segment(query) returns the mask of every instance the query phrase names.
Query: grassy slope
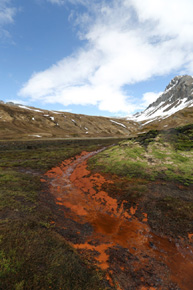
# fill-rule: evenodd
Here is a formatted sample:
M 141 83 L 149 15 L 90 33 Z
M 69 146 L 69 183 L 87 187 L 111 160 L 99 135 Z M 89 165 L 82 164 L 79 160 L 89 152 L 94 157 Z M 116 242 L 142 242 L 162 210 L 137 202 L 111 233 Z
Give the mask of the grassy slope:
M 114 184 L 108 186 L 104 189 L 112 196 L 118 198 L 119 202 L 125 201 L 124 205 L 129 211 L 130 206 L 139 206 L 136 214 L 142 221 L 144 211 L 148 214 L 148 222 L 157 234 L 163 233 L 175 237 L 182 236 L 187 238 L 188 234 L 193 232 L 193 196 L 192 192 L 193 188 L 193 125 L 189 125 L 184 127 L 159 132 L 154 130 L 142 135 L 137 138 L 122 142 L 118 145 L 110 148 L 93 157 L 89 161 L 89 165 L 91 169 L 111 174 Z
M 74 249 L 72 249 L 56 231 L 51 222 L 53 217 L 49 206 L 45 204 L 40 178 L 43 173 L 65 159 L 70 157 L 84 150 L 92 150 L 97 147 L 98 141 L 92 141 L 96 143 L 82 141 L 82 145 L 75 141 L 75 144 L 56 141 L 57 142 L 39 142 L 35 143 L 31 142 L 25 143 L 17 142 L 6 144 L 7 143 L 0 144 L 0 252 L 0 289 L 64 289 L 68 290 L 72 289 L 76 290 L 81 289 L 107 289 L 104 278 L 104 274 L 94 268 L 85 261 L 81 259 Z
M 193 126 L 188 125 L 184 127 L 167 131 L 159 132 L 155 130 L 142 135 L 140 137 L 130 140 L 121 142 L 119 145 L 110 148 L 94 157 L 90 163 L 99 167 L 104 171 L 107 172 L 115 173 L 122 176 L 148 178 L 146 179 L 154 180 L 157 178 L 161 178 L 167 180 L 176 180 L 188 185 L 193 183 Z

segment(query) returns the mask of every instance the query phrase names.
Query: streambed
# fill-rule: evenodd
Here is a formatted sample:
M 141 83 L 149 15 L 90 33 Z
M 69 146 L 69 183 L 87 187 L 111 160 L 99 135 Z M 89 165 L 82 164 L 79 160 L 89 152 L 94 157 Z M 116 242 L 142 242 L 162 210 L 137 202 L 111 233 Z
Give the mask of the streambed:
M 116 198 L 112 198 L 103 189 L 103 184 L 113 183 L 113 181 L 98 173 L 91 173 L 87 168 L 87 159 L 98 153 L 98 151 L 88 153 L 83 151 L 80 155 L 64 161 L 60 166 L 53 168 L 45 174 L 45 181 L 49 187 L 50 192 L 54 198 L 62 217 L 56 226 L 60 227 L 62 235 L 70 242 L 73 247 L 103 270 L 105 270 L 109 284 L 117 289 L 127 290 L 128 289 L 138 289 L 142 290 L 149 289 L 179 289 L 188 290 L 193 289 L 193 251 L 190 245 L 186 245 L 183 240 L 177 242 L 170 238 L 160 235 L 155 235 L 148 224 L 148 217 L 147 213 L 143 213 L 144 218 L 140 222 L 135 214 L 138 205 L 127 210 L 125 209 L 124 205 L 127 201 L 119 203 Z

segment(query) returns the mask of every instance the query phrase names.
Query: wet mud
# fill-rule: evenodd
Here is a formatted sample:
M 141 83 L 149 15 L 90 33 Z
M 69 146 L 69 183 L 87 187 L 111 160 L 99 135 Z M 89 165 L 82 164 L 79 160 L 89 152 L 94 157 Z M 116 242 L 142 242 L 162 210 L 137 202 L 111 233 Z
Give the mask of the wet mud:
M 71 244 L 75 248 L 85 257 L 91 261 L 98 267 L 106 271 L 106 276 L 110 285 L 116 289 L 138 289 L 142 290 L 149 289 L 178 289 L 189 290 L 193 289 L 193 250 L 190 245 L 182 239 L 177 242 L 173 239 L 153 233 L 148 223 L 148 215 L 144 211 L 142 220 L 138 219 L 135 214 L 138 206 L 132 207 L 128 210 L 125 206 L 126 200 L 119 203 L 116 198 L 112 198 L 103 189 L 105 184 L 110 184 L 114 182 L 98 173 L 91 173 L 87 168 L 87 159 L 98 152 L 90 152 L 92 153 L 84 152 L 78 156 L 64 161 L 60 166 L 53 168 L 45 174 L 45 179 L 41 181 L 48 184 L 50 192 L 54 198 L 62 219 L 56 222 L 56 226 L 60 228 L 61 233 Z M 189 233 L 189 240 L 193 239 L 193 234 Z

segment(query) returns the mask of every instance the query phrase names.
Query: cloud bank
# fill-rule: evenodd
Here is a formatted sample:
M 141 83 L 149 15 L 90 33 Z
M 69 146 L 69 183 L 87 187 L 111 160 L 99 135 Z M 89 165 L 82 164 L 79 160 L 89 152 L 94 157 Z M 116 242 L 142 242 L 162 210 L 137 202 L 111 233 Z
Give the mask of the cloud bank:
M 138 105 L 132 97 L 127 95 L 124 86 L 130 84 L 134 84 L 151 78 L 155 76 L 162 76 L 180 70 L 186 73 L 192 74 L 193 70 L 193 19 L 192 14 L 193 8 L 193 4 L 192 0 L 129 0 L 97 1 L 87 4 L 87 0 L 70 0 L 66 1 L 54 0 L 47 0 L 55 4 L 63 4 L 69 1 L 75 5 L 81 3 L 88 6 L 87 14 L 79 15 L 75 22 L 79 25 L 79 35 L 86 45 L 44 71 L 33 74 L 26 84 L 21 88 L 18 94 L 21 97 L 27 97 L 34 101 L 38 100 L 47 103 L 59 103 L 63 105 L 95 105 L 101 110 L 106 110 L 112 113 L 124 112 L 125 113 L 130 113 L 137 109 Z M 157 95 L 144 95 L 141 106 L 147 104 L 150 99 L 153 100 Z

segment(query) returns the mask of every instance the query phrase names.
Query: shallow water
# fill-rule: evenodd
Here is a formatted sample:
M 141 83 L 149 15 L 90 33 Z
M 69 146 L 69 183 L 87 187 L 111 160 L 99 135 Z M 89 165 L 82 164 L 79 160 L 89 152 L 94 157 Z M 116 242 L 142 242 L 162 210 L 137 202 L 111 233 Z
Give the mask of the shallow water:
M 189 290 L 193 289 L 193 253 L 191 247 L 182 247 L 183 241 L 179 245 L 170 239 L 153 234 L 148 224 L 148 216 L 144 212 L 144 218 L 141 223 L 134 215 L 138 207 L 131 207 L 129 212 L 124 209 L 124 202 L 118 204 L 117 200 L 109 196 L 102 188 L 103 183 L 112 183 L 112 180 L 107 180 L 101 175 L 97 173 L 91 174 L 87 168 L 87 159 L 99 151 L 88 153 L 83 151 L 81 155 L 64 161 L 60 166 L 54 168 L 46 173 L 48 180 L 51 194 L 55 197 L 56 203 L 60 206 L 64 216 L 64 229 L 66 229 L 65 219 L 71 220 L 80 225 L 80 230 L 77 231 L 76 227 L 69 230 L 77 235 L 77 241 L 80 234 L 83 241 L 82 243 L 71 242 L 74 247 L 84 253 L 87 252 L 95 262 L 98 267 L 107 271 L 107 277 L 110 283 L 120 289 L 148 289 L 178 289 Z M 81 228 L 86 225 L 90 225 L 88 232 L 82 233 Z

